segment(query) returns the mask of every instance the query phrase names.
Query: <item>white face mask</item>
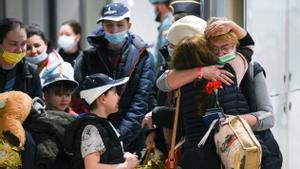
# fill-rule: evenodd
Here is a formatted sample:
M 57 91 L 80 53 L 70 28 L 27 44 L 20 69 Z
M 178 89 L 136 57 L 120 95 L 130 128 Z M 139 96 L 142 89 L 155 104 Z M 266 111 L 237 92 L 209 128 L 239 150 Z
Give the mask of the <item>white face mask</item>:
M 47 55 L 46 51 L 43 52 L 39 55 L 32 57 L 27 56 L 25 57 L 27 61 L 33 64 L 37 64 L 43 61 L 47 58 L 48 54 Z
M 65 51 L 68 51 L 76 46 L 76 42 L 74 37 L 70 36 L 67 36 L 63 35 L 58 38 L 58 42 L 57 42 L 60 47 Z

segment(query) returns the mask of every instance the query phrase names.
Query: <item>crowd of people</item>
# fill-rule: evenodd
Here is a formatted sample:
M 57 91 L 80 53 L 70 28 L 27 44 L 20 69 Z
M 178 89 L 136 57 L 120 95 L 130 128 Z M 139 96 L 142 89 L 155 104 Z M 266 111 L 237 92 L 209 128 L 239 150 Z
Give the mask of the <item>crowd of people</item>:
M 53 168 L 92 169 L 101 168 L 132 169 L 138 167 L 141 154 L 146 147 L 156 147 L 167 156 L 170 148 L 175 107 L 175 90 L 181 90 L 177 141 L 184 137 L 184 149 L 179 162 L 180 167 L 186 169 L 218 169 L 223 167 L 211 135 L 202 150 L 196 146 L 208 129 L 202 118 L 207 110 L 215 105 L 216 100 L 214 96 L 207 93 L 204 86 L 210 81 L 220 81 L 223 85 L 217 96 L 226 115 L 238 115 L 247 121 L 262 146 L 261 169 L 274 169 L 282 167 L 282 157 L 279 147 L 270 130 L 274 125 L 273 109 L 266 84 L 266 73 L 260 64 L 252 61 L 255 42 L 247 31 L 234 22 L 225 18 L 213 17 L 206 21 L 201 18 L 200 2 L 192 0 L 148 0 L 153 5 L 156 15 L 156 21 L 160 22 L 154 56 L 148 51 L 148 45 L 137 35 L 130 31 L 132 24 L 129 9 L 121 3 L 110 3 L 104 6 L 97 21 L 98 28 L 86 38 L 91 47 L 87 49 L 81 49 L 81 28 L 79 23 L 72 20 L 62 23 L 59 28 L 57 48 L 47 38 L 42 29 L 36 24 L 26 25 L 13 17 L 0 20 L 0 93 L 16 90 L 26 93 L 33 99 L 32 111 L 23 124 L 26 138 L 24 148 L 21 152 L 22 168 L 27 169 Z

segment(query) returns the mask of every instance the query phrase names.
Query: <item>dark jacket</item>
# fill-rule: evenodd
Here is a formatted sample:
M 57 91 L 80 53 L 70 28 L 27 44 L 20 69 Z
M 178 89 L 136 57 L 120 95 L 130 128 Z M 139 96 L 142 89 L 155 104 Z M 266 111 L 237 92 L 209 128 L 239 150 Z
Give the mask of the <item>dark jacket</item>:
M 71 115 L 67 113 L 60 111 L 46 111 L 48 112 L 43 111 L 43 113 L 31 112 L 31 115 L 24 124 L 25 127 L 29 129 L 37 145 L 35 162 L 37 169 L 58 169 L 63 168 L 63 161 L 65 160 L 63 156 L 59 156 L 60 153 L 63 153 L 63 138 L 65 129 L 75 118 Z
M 109 123 L 107 119 L 101 118 L 91 113 L 84 113 L 77 117 L 75 121 L 71 123 L 71 124 L 66 131 L 64 138 L 65 142 L 65 150 L 69 155 L 69 159 L 72 165 L 71 169 L 80 169 L 84 168 L 84 162 L 81 153 L 81 141 L 82 133 L 84 129 L 87 125 L 91 125 L 95 126 L 98 130 L 105 146 L 106 150 L 101 156 L 99 162 L 106 164 L 116 164 L 123 163 L 125 160 L 123 156 L 123 150 L 119 139 L 111 125 Z
M 119 104 L 119 112 L 110 116 L 109 120 L 110 120 L 119 132 L 124 143 L 125 150 L 131 152 L 140 151 L 142 147 L 134 141 L 142 141 L 136 137 L 142 134 L 141 125 L 144 116 L 148 111 L 148 106 L 149 92 L 154 84 L 155 77 L 154 72 L 153 56 L 146 50 L 147 45 L 137 36 L 130 33 L 128 33 L 128 38 L 121 51 L 121 55 L 120 62 L 116 68 L 109 60 L 113 57 L 108 55 L 108 42 L 103 37 L 103 30 L 99 30 L 96 34 L 88 37 L 88 41 L 94 47 L 83 51 L 83 54 L 77 60 L 75 66 L 75 78 L 80 84 L 85 76 L 97 73 L 103 73 L 115 79 L 129 76 L 130 78 L 126 85 L 118 87 L 118 92 L 121 98 Z
M 40 79 L 38 74 L 35 68 L 31 65 L 24 59 L 23 60 L 19 62 L 16 66 L 16 80 L 14 85 L 13 90 L 20 91 L 21 91 L 28 94 L 31 98 L 37 97 L 42 98 L 42 92 Z M 6 79 L 7 75 L 5 71 L 0 68 L 0 93 L 5 92 L 4 87 L 5 87 Z
M 67 53 L 61 48 L 59 48 L 58 51 L 59 55 L 63 58 L 64 61 L 70 63 L 72 66 L 73 67 L 75 63 L 77 57 L 81 54 L 81 50 L 79 50 L 74 53 Z
M 246 99 L 242 92 L 239 88 L 237 83 L 237 79 L 235 77 L 230 79 L 232 79 L 233 80 L 234 84 L 230 85 L 222 84 L 222 88 L 223 87 L 219 92 L 219 97 L 220 105 L 223 109 L 226 115 L 227 114 L 234 115 L 238 115 L 250 113 L 249 107 Z M 224 69 L 236 76 L 234 69 L 228 64 L 224 64 Z

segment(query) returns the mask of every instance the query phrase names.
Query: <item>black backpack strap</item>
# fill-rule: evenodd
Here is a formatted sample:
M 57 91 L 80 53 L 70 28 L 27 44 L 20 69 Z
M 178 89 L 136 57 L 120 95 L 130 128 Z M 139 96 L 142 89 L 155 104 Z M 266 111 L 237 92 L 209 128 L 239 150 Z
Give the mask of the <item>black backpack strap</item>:
M 31 69 L 30 71 L 30 66 L 28 62 L 24 60 L 23 73 L 22 77 L 24 81 L 23 91 L 28 94 L 30 95 L 32 92 L 33 88 L 32 83 L 33 76 L 32 72 L 33 73 Z
M 258 62 L 254 62 L 253 64 L 253 68 L 254 76 L 252 77 L 254 77 L 261 72 L 263 72 L 263 73 L 266 78 L 266 73 L 264 69 Z

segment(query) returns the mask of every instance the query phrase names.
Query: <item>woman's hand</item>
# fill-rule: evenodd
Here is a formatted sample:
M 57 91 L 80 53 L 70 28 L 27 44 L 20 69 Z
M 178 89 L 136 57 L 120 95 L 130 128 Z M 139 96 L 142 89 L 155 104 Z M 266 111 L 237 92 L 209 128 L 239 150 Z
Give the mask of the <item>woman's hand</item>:
M 237 35 L 238 39 L 241 39 L 247 35 L 247 32 L 241 27 L 236 23 L 232 21 L 228 20 L 220 20 L 216 21 L 207 26 L 205 30 L 205 34 L 206 38 L 214 37 L 217 36 L 225 34 L 231 31 L 235 33 Z
M 247 120 L 247 122 L 251 128 L 256 124 L 257 120 L 258 119 L 254 116 L 250 114 L 243 114 L 245 115 L 240 115 L 246 122 Z
M 216 21 L 209 25 L 208 26 L 205 31 L 205 34 L 207 38 L 213 37 L 225 34 L 231 31 L 233 26 L 232 27 L 233 22 L 231 21 L 217 20 L 219 21 Z
M 152 111 L 150 111 L 150 112 L 146 114 L 142 122 L 141 126 L 143 129 L 145 125 L 147 125 L 149 129 L 153 129 L 156 127 L 153 125 L 152 118 Z
M 220 68 L 223 68 L 223 65 L 213 65 L 211 66 L 206 66 L 202 68 L 202 77 L 206 79 L 207 80 L 216 80 L 220 81 L 225 84 L 229 86 L 230 85 L 234 83 L 231 79 L 231 77 L 234 77 L 234 75 L 227 71 Z

